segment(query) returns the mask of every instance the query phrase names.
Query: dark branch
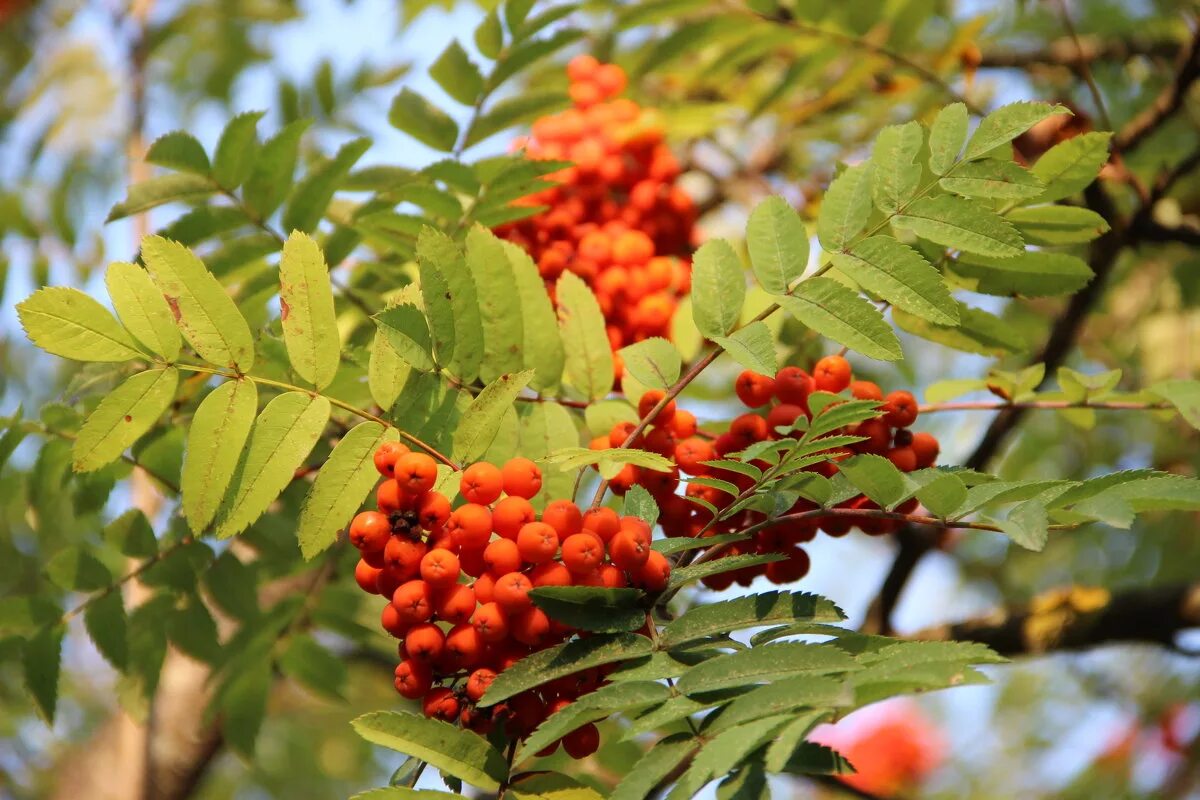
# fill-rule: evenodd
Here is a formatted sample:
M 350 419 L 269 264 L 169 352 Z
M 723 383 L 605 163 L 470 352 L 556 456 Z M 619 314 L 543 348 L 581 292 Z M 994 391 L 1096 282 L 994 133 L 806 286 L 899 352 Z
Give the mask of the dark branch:
M 1136 56 L 1148 56 L 1154 58 L 1171 58 L 1179 52 L 1180 42 L 1176 39 L 1159 39 L 1139 38 L 1102 40 L 1097 37 L 1081 36 L 1078 49 L 1068 36 L 1050 42 L 1043 50 L 993 50 L 983 53 L 980 66 L 986 68 L 1023 68 L 1040 66 L 1078 68 L 1083 62 L 1112 61 L 1122 62 Z
M 1116 151 L 1122 153 L 1128 152 L 1156 130 L 1181 107 L 1192 85 L 1200 76 L 1200 31 L 1199 29 L 1184 52 L 1174 80 L 1144 109 L 1127 124 L 1114 138 L 1113 144 Z

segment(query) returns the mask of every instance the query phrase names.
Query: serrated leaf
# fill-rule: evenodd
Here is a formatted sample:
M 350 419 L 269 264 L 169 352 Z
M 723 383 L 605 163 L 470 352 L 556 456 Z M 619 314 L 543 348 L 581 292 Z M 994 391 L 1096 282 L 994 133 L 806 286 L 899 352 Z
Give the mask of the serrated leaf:
M 859 454 L 838 463 L 839 472 L 847 478 L 852 485 L 881 507 L 886 509 L 907 495 L 907 489 L 903 475 L 887 458 L 871 454 Z
M 242 451 L 253 424 L 257 407 L 257 386 L 250 380 L 234 380 L 223 383 L 205 397 L 195 412 L 190 426 L 181 478 L 182 506 L 190 527 L 196 535 L 204 531 L 215 516 L 235 471 Z
M 548 463 L 557 464 L 561 470 L 572 470 L 595 463 L 623 466 L 629 464 L 659 471 L 670 471 L 675 464 L 657 453 L 631 448 L 610 448 L 600 451 L 575 446 L 556 449 L 542 459 Z M 612 470 L 613 475 L 620 468 Z M 607 471 L 601 468 L 602 475 Z
M 1006 215 L 1029 244 L 1051 246 L 1084 243 L 1095 239 L 1109 230 L 1110 226 L 1100 215 L 1089 209 L 1071 206 L 1055 205 L 1013 209 Z
M 655 648 L 649 639 L 632 633 L 599 634 L 585 639 L 578 639 L 530 654 L 499 674 L 479 702 L 479 707 L 489 707 L 531 688 L 594 667 L 619 661 L 627 661 L 649 655 Z
M 209 175 L 211 169 L 208 157 L 202 145 L 195 137 L 183 131 L 171 131 L 155 140 L 148 149 L 145 156 L 147 162 L 177 170 L 203 176 Z
M 1030 170 L 1044 183 L 1044 189 L 1036 198 L 1037 202 L 1051 202 L 1077 194 L 1093 182 L 1109 157 L 1109 147 L 1112 134 L 1108 132 L 1087 132 L 1060 142 L 1043 154 Z
M 130 509 L 105 526 L 103 533 L 104 540 L 119 551 L 123 555 L 133 558 L 148 558 L 157 554 L 158 544 L 150 523 L 139 509 Z
M 959 477 L 950 472 L 945 472 L 922 486 L 916 493 L 917 499 L 936 516 L 945 517 L 961 506 L 967 497 L 967 489 Z
M 1195 428 L 1200 429 L 1200 381 L 1192 380 L 1172 380 L 1156 383 L 1149 388 L 1150 392 L 1162 398 L 1171 404 L 1187 422 Z
M 304 233 L 293 231 L 284 245 L 279 267 L 281 324 L 290 363 L 295 372 L 319 390 L 331 383 L 338 369 L 341 347 L 328 268 L 320 248 L 314 240 Z
M 81 361 L 120 362 L 144 356 L 131 336 L 103 306 L 82 291 L 66 287 L 48 287 L 39 290 L 17 305 L 19 320 L 29 340 L 47 352 L 60 357 Z
M 349 677 L 345 661 L 318 643 L 310 636 L 301 634 L 292 638 L 279 661 L 279 667 L 284 674 L 320 695 L 336 701 L 344 699 L 344 691 Z
M 500 375 L 480 392 L 471 403 L 454 433 L 453 440 L 452 458 L 461 463 L 469 463 L 479 459 L 491 444 L 501 424 L 505 411 L 511 407 L 520 393 L 527 385 L 533 374 L 532 369 L 520 372 Z
M 959 303 L 959 324 L 955 326 L 938 325 L 899 310 L 894 310 L 893 318 L 900 329 L 934 342 L 959 350 L 987 355 L 1003 355 L 1022 352 L 1026 349 L 1026 343 L 1012 326 L 994 315 L 980 309 L 971 308 Z
M 1041 102 L 1017 102 L 1003 106 L 987 115 L 982 121 L 967 143 L 962 159 L 967 161 L 981 157 L 1001 145 L 1009 142 L 1041 121 L 1056 114 L 1070 113 L 1066 107 Z
M 301 118 L 290 123 L 265 142 L 257 151 L 252 170 L 242 189 L 242 196 L 246 207 L 260 219 L 266 219 L 279 207 L 291 188 L 299 151 L 300 138 L 313 120 Z
M 608 394 L 613 385 L 614 363 L 605 326 L 605 318 L 595 297 L 583 280 L 571 272 L 564 272 L 556 284 L 557 313 L 565 352 L 564 380 L 589 400 L 597 400 Z
M 483 337 L 482 342 L 483 357 L 480 366 L 480 376 L 486 382 L 493 381 L 502 374 L 521 370 L 525 366 L 524 345 L 524 322 L 520 314 L 513 313 L 511 299 L 515 278 L 503 243 L 487 229 L 477 225 L 468 232 L 466 239 L 466 263 L 477 289 L 477 300 L 481 316 Z
M 178 358 L 181 346 L 181 339 L 169 306 L 147 272 L 137 265 L 125 262 L 111 262 L 105 274 L 105 284 L 117 314 L 128 331 L 152 352 L 170 362 Z
M 422 372 L 430 372 L 436 369 L 431 353 L 432 346 L 427 319 L 420 309 L 408 304 L 400 304 L 378 313 L 373 317 L 379 333 L 383 335 L 387 343 L 405 363 Z
M 173 609 L 166 621 L 167 635 L 173 645 L 186 655 L 201 662 L 210 664 L 214 663 L 220 652 L 220 645 L 215 621 L 205 605 L 196 594 L 188 594 L 183 604 Z
M 918 122 L 909 122 L 902 125 L 887 126 L 880 131 L 872 151 L 872 188 L 875 204 L 883 214 L 894 214 L 917 192 L 922 172 L 920 165 L 914 163 L 924 141 L 923 130 Z
M 818 333 L 874 359 L 889 361 L 900 360 L 903 356 L 899 341 L 876 307 L 860 295 L 838 282 L 828 278 L 818 277 L 803 281 L 792 295 L 778 298 L 780 305 L 803 324 Z
M 729 336 L 714 337 L 714 342 L 726 350 L 735 361 L 748 369 L 765 374 L 773 374 L 777 368 L 775 345 L 770 329 L 762 321 L 754 321 L 739 329 Z
M 769 644 L 726 655 L 697 664 L 682 676 L 677 683 L 677 689 L 688 696 L 720 690 L 771 682 L 800 675 L 825 675 L 849 672 L 861 669 L 860 665 L 844 651 L 829 645 L 784 642 Z
M 605 796 L 592 787 L 560 773 L 550 772 L 536 772 L 519 777 L 510 784 L 504 796 L 505 799 L 518 800 L 605 800 Z
M 525 368 L 536 371 L 529 384 L 538 391 L 554 393 L 560 386 L 565 360 L 565 352 L 562 339 L 558 329 L 556 314 L 536 265 L 522 248 L 509 242 L 503 242 L 504 250 L 508 258 L 520 300 L 520 312 L 523 322 L 524 343 L 523 347 Z
M 458 41 L 454 40 L 445 48 L 429 70 L 430 75 L 449 96 L 465 105 L 473 105 L 485 84 L 478 68 L 470 59 Z
M 157 236 L 143 238 L 141 254 L 148 271 L 169 305 L 182 334 L 200 357 L 213 364 L 247 373 L 254 364 L 254 341 L 247 322 L 221 284 L 196 255 L 182 245 Z
M 259 614 L 255 565 L 251 564 L 244 564 L 230 550 L 226 550 L 209 566 L 204 575 L 204 582 L 207 593 L 221 611 L 243 621 L 252 621 Z
M 47 563 L 45 569 L 46 576 L 55 585 L 67 591 L 93 591 L 107 587 L 112 580 L 112 576 L 106 567 L 86 549 L 81 546 L 69 546 L 54 555 Z
M 836 622 L 845 618 L 840 608 L 830 601 L 815 594 L 773 591 L 694 607 L 667 625 L 660 635 L 660 648 L 671 649 L 715 634 L 728 633 L 739 629 L 794 622 L 798 620 Z
M 350 171 L 370 146 L 370 139 L 358 138 L 343 144 L 333 158 L 320 163 L 295 185 L 288 198 L 282 217 L 283 228 L 288 231 L 297 230 L 310 233 L 317 228 L 335 193 Z
M 1048 520 L 1045 506 L 1036 500 L 1027 500 L 1014 507 L 1006 518 L 998 522 L 999 526 L 1014 542 L 1030 550 L 1039 551 L 1043 549 L 1048 538 Z
M 695 795 L 697 790 L 715 778 L 727 775 L 752 752 L 772 739 L 777 732 L 788 723 L 790 717 L 783 714 L 754 721 L 720 732 L 707 741 L 693 759 L 691 765 L 668 796 L 668 800 L 687 800 Z
M 847 697 L 846 689 L 838 679 L 804 675 L 783 679 L 751 690 L 737 697 L 713 720 L 705 728 L 706 734 L 719 732 L 753 720 L 785 713 L 797 713 L 804 708 L 834 707 L 845 704 Z
M 503 29 L 496 10 L 494 9 L 487 13 L 476 29 L 474 35 L 476 46 L 481 54 L 490 59 L 496 59 L 500 54 L 503 47 Z
M 233 476 L 229 495 L 222 508 L 216 531 L 218 538 L 226 538 L 242 531 L 259 517 L 291 481 L 295 471 L 301 466 L 323 431 L 329 419 L 331 406 L 324 396 L 311 396 L 298 392 L 288 392 L 278 396 L 266 405 L 255 421 L 250 434 L 249 442 Z
M 610 800 L 644 800 L 652 795 L 659 784 L 691 757 L 700 744 L 690 734 L 681 733 L 658 741 L 626 772 L 610 796 Z
M 624 499 L 623 514 L 635 516 L 643 520 L 653 527 L 656 523 L 660 513 L 658 505 L 651 494 L 640 484 L 634 484 L 626 493 Z
M 112 207 L 105 221 L 110 222 L 140 214 L 167 203 L 193 201 L 215 193 L 218 189 L 210 178 L 179 172 L 157 176 L 128 186 L 125 199 Z
M 72 450 L 73 468 L 79 472 L 88 472 L 101 468 L 116 459 L 155 424 L 173 401 L 178 383 L 178 371 L 172 367 L 162 369 L 150 370 L 133 375 L 106 396 L 88 417 L 79 433 Z
M 349 522 L 379 478 L 373 459 L 375 451 L 384 443 L 400 441 L 397 429 L 385 427 L 375 421 L 364 421 L 353 428 L 339 441 L 321 467 L 311 489 L 305 498 L 297 526 L 297 535 L 302 556 L 309 560 L 335 542 L 338 534 Z
M 394 127 L 433 149 L 443 152 L 453 152 L 458 136 L 458 126 L 451 117 L 439 109 L 418 93 L 406 87 L 394 98 L 388 114 L 388 121 Z
M 388 342 L 386 334 L 377 327 L 373 339 L 368 367 L 368 386 L 372 399 L 385 411 L 390 410 L 396 401 L 409 378 L 412 369 Z
M 709 576 L 783 560 L 787 557 L 783 554 L 778 552 L 758 555 L 728 555 L 709 561 L 675 569 L 671 572 L 670 587 L 674 589 L 702 579 Z M 715 512 L 711 504 L 698 498 L 688 497 L 687 500 L 694 502 Z
M 691 299 L 692 303 L 692 314 L 697 328 L 703 336 L 709 339 L 727 334 L 738 321 L 745 298 L 745 281 L 742 263 L 729 243 L 721 238 L 706 241 L 693 255 Z M 764 239 L 759 245 L 766 248 L 768 244 Z M 766 226 L 768 221 L 762 221 L 760 227 Z M 767 259 L 768 255 L 761 255 L 760 259 Z M 759 232 L 765 238 L 766 232 Z
M 940 273 L 917 251 L 889 236 L 872 236 L 854 245 L 849 251 L 831 254 L 833 265 L 872 293 L 895 306 L 935 323 L 953 325 L 958 321 L 958 309 Z
M 117 671 L 123 671 L 128 663 L 127 621 L 122 597 L 118 590 L 101 595 L 92 600 L 84 612 L 84 623 L 88 633 L 99 652 Z
M 667 389 L 678 380 L 682 364 L 682 359 L 679 352 L 671 342 L 661 337 L 651 337 L 619 350 L 625 370 L 642 384 L 650 388 Z
M 865 226 L 871 212 L 871 166 L 869 162 L 845 169 L 833 182 L 822 200 L 818 217 L 818 239 L 825 250 L 832 253 L 844 249 Z
M 966 139 L 969 117 L 968 111 L 964 103 L 955 103 L 941 109 L 931 127 L 929 139 L 929 168 L 937 175 L 945 175 L 956 161 Z
M 935 243 L 972 253 L 1002 258 L 1019 256 L 1025 249 L 1020 236 L 1009 222 L 984 206 L 974 201 L 943 195 L 933 198 L 920 198 L 911 203 L 904 212 L 893 218 L 893 223 Z
M 245 182 L 254 169 L 259 151 L 259 144 L 257 138 L 257 124 L 266 112 L 245 112 L 237 115 L 231 119 L 222 132 L 215 149 L 213 163 L 213 177 L 225 190 L 233 190 Z
M 807 266 L 809 255 L 809 239 L 804 224 L 795 210 L 782 197 L 768 197 L 756 206 L 749 216 L 746 232 L 746 242 L 755 276 L 764 290 L 773 295 L 783 294 L 793 282 L 802 276 Z M 833 195 L 835 203 L 845 187 L 844 183 L 836 189 L 832 185 L 825 202 Z M 740 269 L 740 261 L 734 261 Z
M 642 593 L 636 589 L 628 588 L 613 589 L 587 586 L 545 586 L 535 588 L 529 593 L 535 605 L 545 611 L 550 617 L 574 628 L 596 632 L 611 633 L 637 630 L 646 623 L 646 612 L 637 605 Z
M 66 627 L 60 624 L 43 628 L 24 643 L 23 666 L 25 686 L 34 700 L 39 714 L 48 725 L 53 725 L 58 699 L 58 689 L 61 660 L 62 642 Z
M 222 689 L 220 699 L 222 733 L 231 747 L 245 757 L 252 757 L 258 734 L 266 712 L 267 698 L 274 679 L 271 660 L 265 658 L 244 665 L 244 668 L 233 674 Z
M 1034 297 L 1071 294 L 1086 286 L 1094 276 L 1093 270 L 1082 260 L 1069 254 L 1040 251 L 1026 251 L 1014 258 L 995 259 L 977 256 L 965 256 L 953 262 L 950 269 L 970 291 L 1003 296 L 1020 295 Z
M 566 93 L 556 90 L 527 90 L 497 102 L 477 118 L 465 137 L 465 146 L 470 147 L 498 133 L 560 110 L 568 106 L 570 102 L 569 97 Z
M 1036 197 L 1042 193 L 1044 187 L 1040 179 L 1035 175 L 1014 162 L 989 159 L 962 164 L 938 182 L 943 189 L 966 197 L 975 198 L 1020 200 Z

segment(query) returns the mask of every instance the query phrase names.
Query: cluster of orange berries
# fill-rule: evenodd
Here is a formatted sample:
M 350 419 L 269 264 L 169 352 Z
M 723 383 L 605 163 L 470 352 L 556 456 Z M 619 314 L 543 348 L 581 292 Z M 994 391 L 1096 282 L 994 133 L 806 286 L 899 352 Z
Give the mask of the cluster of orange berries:
M 559 184 L 519 201 L 525 204 L 549 207 L 544 213 L 498 227 L 496 233 L 530 252 L 549 288 L 565 269 L 579 275 L 592 287 L 607 321 L 610 342 L 614 350 L 649 337 L 668 335 L 676 304 L 690 290 L 690 253 L 697 210 L 692 200 L 675 182 L 681 171 L 678 161 L 664 142 L 664 131 L 632 100 L 619 97 L 626 85 L 626 74 L 615 64 L 602 64 L 588 54 L 575 57 L 567 66 L 573 109 L 537 119 L 524 145 L 531 158 L 570 161 L 573 165 L 547 177 Z
M 485 733 L 502 722 L 507 736 L 526 737 L 545 717 L 603 684 L 607 671 L 601 668 L 584 671 L 515 696 L 503 704 L 484 709 L 476 705 L 496 675 L 525 656 L 584 633 L 552 619 L 529 597 L 533 588 L 552 586 L 638 587 L 650 592 L 661 592 L 668 584 L 671 563 L 651 546 L 651 527 L 638 517 L 621 516 L 609 508 L 579 509 L 571 500 L 551 500 L 539 516 L 530 501 L 542 488 L 541 470 L 530 460 L 516 457 L 500 467 L 483 461 L 463 469 L 458 489 L 464 503 L 453 509 L 450 499 L 434 489 L 438 473 L 433 458 L 389 442 L 377 451 L 373 460 L 384 479 L 376 491 L 377 511 L 362 511 L 352 521 L 348 536 L 361 555 L 354 574 L 362 590 L 388 598 L 381 615 L 381 626 L 401 641 L 394 682 L 398 692 L 408 699 L 422 699 L 424 714 Z M 571 757 L 582 758 L 595 751 L 600 741 L 596 726 L 588 724 L 560 740 Z
M 940 450 L 933 435 L 908 430 L 918 417 L 918 404 L 911 393 L 899 390 L 886 395 L 874 382 L 854 380 L 848 360 L 836 355 L 819 359 L 811 374 L 796 366 L 783 367 L 772 377 L 747 370 L 737 377 L 735 388 L 738 398 L 752 410 L 735 418 L 726 432 L 711 437 L 698 432 L 695 416 L 669 402 L 629 446 L 657 453 L 672 461 L 674 467 L 665 472 L 628 465 L 609 483 L 614 493 L 623 494 L 636 483 L 649 491 L 660 507 L 662 528 L 666 536 L 707 536 L 743 530 L 767 519 L 761 512 L 747 510 L 715 523 L 713 511 L 686 498 L 698 498 L 720 511 L 737 498 L 713 486 L 689 482 L 683 496 L 676 492 L 682 475 L 715 477 L 745 492 L 752 487 L 754 479 L 741 472 L 707 462 L 735 458 L 737 453 L 756 443 L 796 435 L 788 431 L 801 416 L 811 418 L 808 400 L 814 390 L 836 394 L 848 391 L 852 398 L 879 402 L 879 415 L 846 429 L 843 433 L 864 438 L 848 447 L 836 450 L 830 459 L 805 468 L 830 478 L 837 470 L 837 462 L 855 454 L 868 453 L 886 457 L 902 472 L 933 466 Z M 703 580 L 710 589 L 723 589 L 735 582 L 745 586 L 761 573 L 777 584 L 791 583 L 807 574 L 811 561 L 801 545 L 812 540 L 820 530 L 833 537 L 845 536 L 854 526 L 873 536 L 894 532 L 900 523 L 892 519 L 842 514 L 789 520 L 757 531 L 751 539 L 731 546 L 724 555 L 783 553 L 781 560 L 714 575 Z M 590 443 L 593 450 L 622 446 L 637 426 L 624 421 Z M 661 390 L 650 390 L 639 399 L 639 417 L 645 418 L 665 396 Z M 839 508 L 878 511 L 879 507 L 863 494 L 839 504 Z M 819 506 L 801 498 L 785 514 L 816 510 Z M 915 498 L 896 509 L 909 514 L 917 507 Z M 772 465 L 760 459 L 749 462 L 763 471 Z

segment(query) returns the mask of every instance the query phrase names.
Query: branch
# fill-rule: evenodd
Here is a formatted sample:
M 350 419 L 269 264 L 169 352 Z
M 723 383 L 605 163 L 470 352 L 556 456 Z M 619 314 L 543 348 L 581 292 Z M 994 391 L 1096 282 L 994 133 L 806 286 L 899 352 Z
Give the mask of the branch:
M 1200 29 L 1198 29 L 1183 54 L 1174 79 L 1155 99 L 1152 103 L 1137 115 L 1114 137 L 1113 144 L 1115 151 L 1122 153 L 1130 151 L 1155 131 L 1181 107 L 1191 86 L 1200 76 Z
M 1173 408 L 1171 404 L 1163 402 L 1111 401 L 1057 401 L 1033 400 L 1016 402 L 996 401 L 969 401 L 923 404 L 919 406 L 919 414 L 925 414 L 952 411 L 980 410 L 985 411 L 1018 409 L 1023 410 L 1053 410 L 1076 409 L 1111 410 L 1135 410 L 1142 411 L 1165 410 Z
M 1073 588 L 1049 593 L 1038 598 L 1028 607 L 1015 610 L 1001 610 L 983 617 L 921 630 L 907 638 L 931 641 L 980 641 L 1003 655 L 1034 655 L 1063 650 L 1080 650 L 1118 642 L 1140 642 L 1174 647 L 1176 636 L 1183 630 L 1200 627 L 1200 582 L 1162 587 L 1136 589 L 1111 595 L 1104 589 Z
M 1049 42 L 1045 48 L 1040 50 L 990 50 L 982 54 L 980 68 L 1024 68 L 1040 66 L 1078 68 L 1082 63 L 1100 61 L 1124 61 L 1137 56 L 1147 56 L 1159 58 L 1171 57 L 1178 54 L 1180 43 L 1177 39 L 1154 39 L 1134 37 L 1127 39 L 1113 39 L 1103 40 L 1097 36 L 1079 36 L 1078 47 L 1071 37 L 1065 37 Z

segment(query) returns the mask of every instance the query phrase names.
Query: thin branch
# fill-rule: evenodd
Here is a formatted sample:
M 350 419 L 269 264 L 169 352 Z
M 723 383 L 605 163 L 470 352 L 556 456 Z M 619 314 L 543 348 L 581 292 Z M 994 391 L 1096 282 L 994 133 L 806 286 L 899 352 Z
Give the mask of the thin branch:
M 196 540 L 193 536 L 188 535 L 143 561 L 135 568 L 104 588 L 90 595 L 82 602 L 65 613 L 60 620 L 60 624 L 65 624 L 81 614 L 93 603 L 119 590 L 128 583 L 135 579 L 166 558 Z
M 1026 68 L 1039 66 L 1077 68 L 1081 62 L 1116 61 L 1121 62 L 1137 56 L 1148 56 L 1156 58 L 1172 57 L 1178 53 L 1180 46 L 1178 39 L 1171 38 L 1151 39 L 1133 36 L 1127 39 L 1102 39 L 1098 37 L 1083 35 L 1074 40 L 1070 37 L 1065 37 L 1049 42 L 1044 49 L 1027 51 L 995 49 L 982 52 L 980 68 Z
M 1136 116 L 1114 137 L 1113 144 L 1116 151 L 1123 153 L 1130 151 L 1155 131 L 1181 107 L 1192 85 L 1200 76 L 1200 28 L 1198 28 L 1183 54 L 1174 79 L 1155 99 L 1152 103 Z
M 1091 95 L 1105 130 L 1111 130 L 1113 126 L 1105 101 L 1092 73 L 1081 42 L 1071 17 L 1065 0 L 1056 0 L 1063 26 L 1074 45 L 1078 54 L 1077 71 L 1087 86 Z

